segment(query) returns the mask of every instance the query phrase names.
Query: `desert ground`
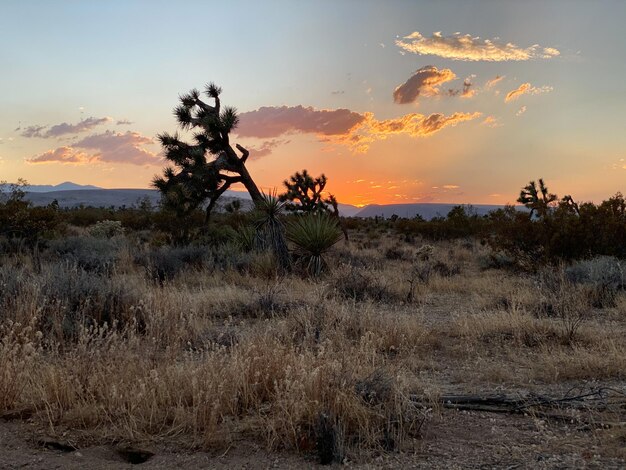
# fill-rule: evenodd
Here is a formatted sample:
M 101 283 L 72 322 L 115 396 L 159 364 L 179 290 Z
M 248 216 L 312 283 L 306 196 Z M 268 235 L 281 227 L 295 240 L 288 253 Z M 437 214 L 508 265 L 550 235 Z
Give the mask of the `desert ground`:
M 296 271 L 279 275 L 273 258 L 264 253 L 246 252 L 229 243 L 217 246 L 154 247 L 133 233 L 105 238 L 81 228 L 76 228 L 42 250 L 6 253 L 0 268 L 0 456 L 0 468 L 123 468 L 139 462 L 147 468 L 303 468 L 327 463 L 360 468 L 622 468 L 626 462 L 626 292 L 594 283 L 592 274 L 572 282 L 572 269 L 592 273 L 596 263 L 616 263 L 606 258 L 527 273 L 505 268 L 488 245 L 472 239 L 432 242 L 383 230 L 354 231 L 325 255 L 326 271 L 315 278 Z

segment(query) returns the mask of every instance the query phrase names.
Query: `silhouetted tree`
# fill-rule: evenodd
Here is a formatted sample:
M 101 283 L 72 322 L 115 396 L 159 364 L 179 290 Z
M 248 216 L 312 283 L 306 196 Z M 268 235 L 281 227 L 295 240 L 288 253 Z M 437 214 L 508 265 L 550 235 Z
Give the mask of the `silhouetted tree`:
M 173 135 L 162 133 L 158 138 L 165 150 L 165 157 L 174 165 L 165 168 L 162 177 L 155 177 L 152 184 L 162 193 L 164 205 L 175 210 L 181 216 L 201 206 L 207 199 L 206 218 L 207 222 L 219 197 L 233 184 L 242 182 L 256 205 L 262 200 L 261 193 L 249 173 L 245 165 L 250 152 L 237 143 L 236 147 L 241 153 L 240 157 L 230 144 L 229 133 L 239 124 L 236 108 L 228 107 L 221 109 L 220 96 L 222 89 L 211 82 L 206 87 L 205 94 L 215 102 L 213 107 L 200 99 L 201 93 L 195 89 L 180 97 L 180 105 L 173 110 L 181 129 L 193 131 L 193 143 L 182 142 L 177 132 Z
M 312 212 L 328 211 L 331 204 L 330 198 L 324 199 L 323 194 L 327 181 L 327 177 L 323 174 L 316 178 L 313 178 L 306 169 L 301 172 L 297 172 L 288 179 L 283 182 L 286 192 L 280 196 L 281 201 L 285 202 L 285 210 L 295 212 L 314 213 Z
M 539 179 L 539 185 L 537 186 L 536 182 L 532 181 L 521 190 L 520 197 L 516 200 L 525 206 L 530 209 L 530 219 L 536 213 L 539 217 L 544 219 L 548 213 L 550 204 L 557 200 L 557 195 L 549 193 L 548 189 L 545 185 L 543 179 Z
M 327 183 L 327 177 L 323 174 L 314 179 L 305 168 L 301 173 L 297 172 L 288 179 L 282 182 L 287 191 L 280 196 L 280 200 L 285 202 L 285 210 L 295 212 L 308 214 L 321 213 L 328 213 L 336 217 L 346 240 L 348 240 L 348 236 L 347 231 L 339 219 L 338 203 L 336 197 L 330 193 L 325 198 L 323 194 Z

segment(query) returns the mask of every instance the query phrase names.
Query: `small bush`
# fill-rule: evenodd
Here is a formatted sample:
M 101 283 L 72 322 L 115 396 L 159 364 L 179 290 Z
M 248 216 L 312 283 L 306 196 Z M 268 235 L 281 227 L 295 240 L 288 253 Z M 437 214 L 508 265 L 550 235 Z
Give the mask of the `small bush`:
M 564 337 L 570 343 L 576 338 L 579 328 L 590 316 L 592 312 L 592 300 L 584 286 L 574 284 L 568 280 L 565 270 L 561 268 L 550 268 L 541 272 L 538 279 L 538 288 L 541 299 L 539 305 L 539 312 L 560 319 Z
M 98 222 L 92 226 L 88 228 L 88 232 L 92 237 L 101 238 L 111 238 L 117 236 L 123 235 L 124 231 L 121 221 L 113 220 L 104 220 Z
M 122 241 L 119 239 L 107 239 L 88 237 L 68 237 L 62 239 L 54 240 L 49 242 L 49 252 L 58 257 L 83 270 L 100 274 L 110 274 L 119 258 Z
M 208 256 L 206 247 L 193 246 L 177 247 L 166 246 L 139 254 L 135 258 L 135 262 L 145 268 L 149 278 L 162 284 L 173 279 L 177 274 L 185 268 L 192 267 L 196 269 L 200 269 L 206 264 Z
M 568 280 L 573 283 L 586 286 L 594 307 L 598 308 L 615 307 L 618 290 L 624 286 L 626 279 L 624 275 L 623 267 L 619 260 L 613 257 L 601 256 L 589 260 L 579 261 L 566 268 L 566 275 Z
M 382 283 L 379 277 L 370 272 L 363 272 L 357 269 L 347 267 L 340 270 L 336 273 L 332 282 L 335 291 L 340 297 L 357 301 L 361 301 L 370 300 L 379 302 L 394 301 L 396 297 L 386 284 Z

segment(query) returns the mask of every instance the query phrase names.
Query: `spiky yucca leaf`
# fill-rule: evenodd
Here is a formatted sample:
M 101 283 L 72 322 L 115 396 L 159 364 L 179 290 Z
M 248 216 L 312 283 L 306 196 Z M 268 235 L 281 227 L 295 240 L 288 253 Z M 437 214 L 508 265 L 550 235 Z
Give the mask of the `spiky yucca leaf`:
M 336 219 L 331 217 L 325 213 L 315 213 L 300 216 L 288 223 L 287 228 L 287 237 L 296 247 L 297 252 L 305 263 L 308 271 L 314 276 L 319 276 L 327 266 L 323 255 L 342 238 L 342 232 Z
M 182 104 L 177 106 L 174 110 L 174 114 L 176 117 L 182 129 L 188 129 L 192 126 L 193 122 L 193 117 L 191 112 L 191 108 L 185 105 L 186 104 Z
M 222 88 L 216 85 L 212 82 L 208 83 L 205 88 L 207 95 L 213 98 L 217 98 L 221 93 L 222 92 Z
M 254 226 L 256 230 L 256 242 L 257 248 L 261 250 L 270 249 L 275 255 L 282 269 L 288 269 L 290 263 L 288 250 L 285 235 L 285 228 L 281 218 L 284 212 L 284 203 L 278 198 L 275 190 L 268 194 L 261 193 L 262 200 L 256 205 L 256 215 L 254 219 Z
M 221 126 L 222 124 L 223 131 L 228 133 L 232 131 L 238 125 L 239 121 L 239 117 L 238 117 L 236 108 L 232 107 L 226 107 L 222 112 L 220 116 Z

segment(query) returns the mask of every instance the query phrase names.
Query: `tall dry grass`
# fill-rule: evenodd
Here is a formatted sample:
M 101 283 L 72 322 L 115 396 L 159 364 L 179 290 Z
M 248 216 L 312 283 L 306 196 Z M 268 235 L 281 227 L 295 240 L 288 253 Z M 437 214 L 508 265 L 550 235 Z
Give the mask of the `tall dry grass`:
M 272 263 L 251 255 L 239 257 L 231 248 L 203 263 L 178 261 L 173 275 L 155 280 L 148 263 L 123 242 L 107 270 L 89 269 L 59 254 L 48 254 L 39 265 L 26 255 L 3 257 L 0 276 L 0 411 L 31 409 L 34 421 L 53 434 L 71 430 L 82 439 L 100 442 L 167 440 L 195 448 L 223 447 L 240 438 L 259 439 L 270 448 L 315 451 L 338 460 L 365 450 L 388 450 L 410 445 L 423 423 L 424 410 L 417 406 L 411 396 L 433 396 L 448 389 L 492 389 L 503 384 L 537 386 L 575 380 L 626 380 L 624 296 L 618 295 L 615 309 L 591 310 L 571 336 L 560 317 L 549 314 L 536 280 L 497 270 L 482 270 L 478 260 L 483 246 L 446 242 L 430 248 L 382 238 L 376 248 L 340 245 L 329 257 L 330 273 L 319 279 L 272 275 Z M 417 266 L 429 272 L 412 285 L 409 281 Z

